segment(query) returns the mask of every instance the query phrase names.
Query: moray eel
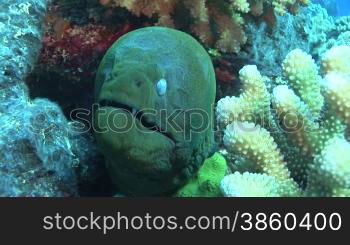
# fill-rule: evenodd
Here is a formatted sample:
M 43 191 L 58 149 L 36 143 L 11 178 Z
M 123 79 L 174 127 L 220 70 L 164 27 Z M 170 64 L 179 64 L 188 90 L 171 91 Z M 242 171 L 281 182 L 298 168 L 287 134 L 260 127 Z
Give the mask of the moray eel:
M 98 148 L 104 156 L 107 168 L 112 180 L 120 191 L 130 196 L 143 196 L 160 195 L 172 192 L 185 183 L 198 169 L 211 152 L 214 144 L 213 129 L 213 106 L 216 92 L 215 75 L 211 59 L 203 47 L 193 38 L 187 34 L 173 29 L 160 27 L 148 27 L 136 30 L 126 34 L 113 44 L 102 60 L 97 73 L 95 87 L 95 98 L 99 106 L 94 115 L 94 127 Z

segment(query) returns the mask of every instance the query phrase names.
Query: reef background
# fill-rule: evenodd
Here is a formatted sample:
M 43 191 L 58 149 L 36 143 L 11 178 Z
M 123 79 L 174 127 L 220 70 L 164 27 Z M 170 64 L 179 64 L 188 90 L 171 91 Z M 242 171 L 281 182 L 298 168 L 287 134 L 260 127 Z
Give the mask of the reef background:
M 309 3 L 306 8 L 306 1 L 291 1 L 292 4 L 283 5 L 281 1 L 252 1 L 250 10 L 243 4 L 247 1 L 168 1 L 166 5 L 161 1 L 154 1 L 145 6 L 144 1 L 72 0 L 15 0 L 10 3 L 1 3 L 0 10 L 0 128 L 0 196 L 84 196 L 113 195 L 119 190 L 112 190 L 104 168 L 103 157 L 97 152 L 92 134 L 86 127 L 90 117 L 79 123 L 69 120 L 78 117 L 71 111 L 77 108 L 91 109 L 94 79 L 99 62 L 110 45 L 122 35 L 137 28 L 155 25 L 171 26 L 189 33 L 195 37 L 207 48 L 215 66 L 217 78 L 217 100 L 229 95 L 238 95 L 242 85 L 239 80 L 239 70 L 245 65 L 256 65 L 261 73 L 272 78 L 282 76 L 281 64 L 291 50 L 298 48 L 312 55 L 318 65 L 327 49 L 337 45 L 350 45 L 350 17 L 334 18 L 338 14 L 334 0 L 315 0 L 318 4 Z M 222 132 L 218 131 L 217 140 L 223 152 Z M 229 153 L 226 160 L 232 163 Z

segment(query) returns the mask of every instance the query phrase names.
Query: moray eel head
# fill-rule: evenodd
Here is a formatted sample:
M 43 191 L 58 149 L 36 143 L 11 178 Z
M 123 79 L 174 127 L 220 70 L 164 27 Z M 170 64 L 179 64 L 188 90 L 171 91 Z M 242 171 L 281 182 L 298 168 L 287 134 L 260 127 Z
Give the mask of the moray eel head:
M 107 53 L 100 65 L 96 80 L 95 95 L 99 107 L 94 114 L 95 133 L 99 149 L 105 157 L 107 168 L 113 181 L 120 191 L 130 195 L 140 196 L 165 194 L 175 190 L 194 174 L 208 155 L 213 143 L 212 118 L 212 105 L 215 93 L 215 82 L 214 73 L 210 59 L 203 48 L 191 37 L 181 32 L 166 28 L 154 27 L 142 29 L 129 33 L 116 42 Z M 171 46 L 177 47 L 179 52 L 160 46 L 159 41 L 156 37 L 162 39 Z M 193 128 L 203 127 L 195 132 Z M 203 58 L 202 63 L 198 62 L 198 58 Z

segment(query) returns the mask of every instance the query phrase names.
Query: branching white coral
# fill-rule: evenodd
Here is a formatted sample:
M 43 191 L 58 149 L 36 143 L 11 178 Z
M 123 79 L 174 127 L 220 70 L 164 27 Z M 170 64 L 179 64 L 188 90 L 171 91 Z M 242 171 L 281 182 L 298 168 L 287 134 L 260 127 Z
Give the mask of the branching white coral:
M 267 130 L 253 123 L 243 122 L 235 122 L 227 126 L 223 140 L 226 147 L 237 154 L 242 156 L 246 159 L 259 165 L 261 172 L 273 177 L 280 182 L 281 188 L 283 188 L 283 195 L 290 196 L 297 193 L 297 186 L 290 177 L 290 173 L 284 160 L 273 138 Z
M 280 187 L 277 180 L 273 177 L 269 176 L 265 174 L 260 174 L 245 172 L 242 174 L 236 171 L 235 173 L 225 176 L 223 180 L 221 181 L 220 188 L 222 192 L 225 197 L 279 197 L 280 195 L 279 191 Z
M 333 72 L 326 75 L 323 84 L 324 88 L 324 92 L 326 96 L 326 99 L 333 113 L 341 118 L 347 122 L 347 125 L 350 125 L 350 81 L 349 77 L 345 77 L 345 76 L 338 73 Z
M 322 70 L 325 74 L 333 72 L 349 74 L 350 72 L 350 46 L 335 46 L 329 50 L 325 53 L 322 59 Z
M 326 53 L 322 59 L 322 68 L 325 75 L 324 80 L 319 76 L 317 67 L 311 56 L 298 49 L 291 52 L 283 62 L 284 78 L 288 81 L 288 85 L 278 85 L 272 89 L 272 94 L 271 98 L 264 85 L 262 77 L 258 71 L 250 66 L 244 67 L 239 74 L 243 84 L 243 90 L 240 97 L 228 97 L 219 101 L 217 106 L 218 122 L 225 125 L 229 124 L 224 131 L 224 144 L 227 150 L 239 159 L 240 169 L 248 170 L 272 177 L 278 182 L 276 193 L 286 196 L 300 195 L 321 196 L 350 196 L 350 144 L 347 140 L 345 128 L 350 128 L 350 62 L 350 47 L 339 46 L 333 48 Z M 269 196 L 271 186 L 266 179 L 237 172 L 228 181 L 228 177 L 222 183 L 222 190 L 228 195 L 234 196 L 247 195 L 264 195 Z M 267 127 L 258 121 L 254 123 L 249 119 L 260 116 L 256 114 L 262 111 L 266 114 L 266 108 L 273 109 L 269 114 L 280 127 L 280 131 L 275 132 L 273 127 Z M 256 190 L 257 181 L 261 181 L 261 185 L 267 188 Z M 250 117 L 246 116 L 247 110 L 251 113 Z M 253 110 L 249 108 L 258 108 L 261 110 Z
M 320 154 L 315 157 L 315 162 L 310 169 L 309 184 L 306 192 L 311 195 L 314 195 L 315 193 L 319 193 L 324 196 L 350 196 L 350 150 L 350 143 L 343 138 L 335 137 L 328 142 Z
M 226 97 L 220 100 L 218 103 L 216 111 L 217 111 L 217 118 L 218 122 L 225 124 L 235 121 L 241 121 L 258 122 L 265 117 L 268 118 L 265 113 L 269 113 L 270 100 L 270 96 L 267 90 L 265 83 L 265 78 L 260 73 L 255 65 L 247 65 L 241 69 L 239 73 L 243 86 L 242 93 L 240 97 Z
M 281 125 L 286 133 L 287 137 L 296 145 L 301 148 L 304 152 L 308 152 L 312 151 L 312 144 L 308 137 L 308 133 L 316 129 L 317 129 L 317 125 L 310 120 L 310 112 L 307 107 L 294 92 L 291 88 L 290 90 L 287 85 L 278 85 L 273 90 L 273 97 L 272 101 L 274 110 L 276 108 L 277 117 L 282 121 Z
M 323 150 L 320 155 L 315 158 L 316 171 L 318 172 L 318 177 L 320 177 L 331 186 L 335 186 L 339 187 L 344 188 L 350 187 L 350 143 L 343 138 L 335 138 L 331 139 Z
M 323 98 L 321 94 L 320 83 L 321 78 L 318 74 L 318 70 L 316 65 L 314 61 L 311 56 L 299 49 L 295 49 L 288 54 L 282 65 L 284 73 L 290 84 L 297 94 L 305 103 L 313 114 L 314 118 L 318 118 L 320 112 L 323 106 Z

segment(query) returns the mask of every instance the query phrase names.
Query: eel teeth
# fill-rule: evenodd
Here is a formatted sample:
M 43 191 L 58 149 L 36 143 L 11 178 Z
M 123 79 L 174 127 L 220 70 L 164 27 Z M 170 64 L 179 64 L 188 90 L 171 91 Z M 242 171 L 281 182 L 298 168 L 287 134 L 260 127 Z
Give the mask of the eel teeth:
M 138 112 L 139 111 L 135 108 L 134 109 L 133 107 L 131 112 L 133 116 L 137 116 L 136 115 Z

